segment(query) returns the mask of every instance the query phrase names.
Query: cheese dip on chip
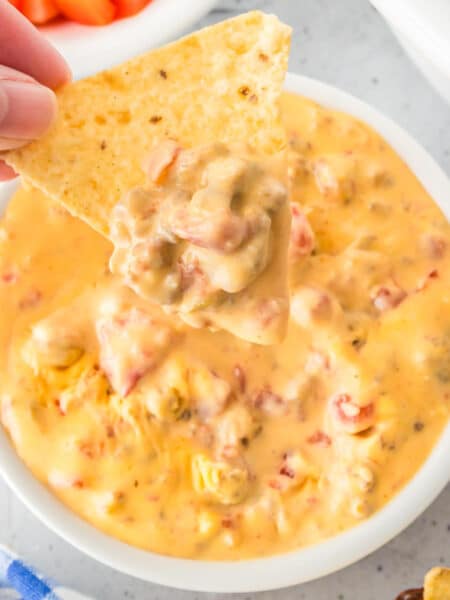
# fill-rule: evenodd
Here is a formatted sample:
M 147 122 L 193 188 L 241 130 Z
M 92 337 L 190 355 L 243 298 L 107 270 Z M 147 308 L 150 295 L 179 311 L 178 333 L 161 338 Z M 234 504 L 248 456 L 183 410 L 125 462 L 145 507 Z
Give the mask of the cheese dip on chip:
M 290 221 L 287 181 L 283 181 L 283 168 L 286 173 L 286 161 L 282 158 L 258 158 L 249 147 L 217 143 L 185 150 L 169 139 L 155 148 L 148 158 L 149 185 L 131 190 L 113 210 L 109 234 L 116 247 L 110 262 L 111 271 L 116 274 L 139 295 L 161 305 L 169 312 L 178 314 L 185 322 L 195 327 L 221 328 L 251 342 L 268 344 L 281 341 L 286 332 L 288 316 L 287 277 L 287 261 Z

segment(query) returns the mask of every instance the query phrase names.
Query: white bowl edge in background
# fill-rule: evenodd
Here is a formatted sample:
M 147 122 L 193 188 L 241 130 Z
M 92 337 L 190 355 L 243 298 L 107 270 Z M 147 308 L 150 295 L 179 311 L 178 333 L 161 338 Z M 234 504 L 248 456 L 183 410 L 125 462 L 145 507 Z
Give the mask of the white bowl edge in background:
M 382 15 L 408 56 L 438 93 L 450 104 L 450 6 L 447 0 L 395 0 L 370 0 L 373 5 Z
M 54 497 L 47 489 L 34 478 L 16 454 L 0 426 L 0 472 L 9 485 L 29 509 L 51 529 L 84 553 L 115 569 L 148 581 L 181 589 L 219 593 L 260 591 L 280 588 L 312 580 L 346 567 L 376 550 L 397 535 L 418 517 L 431 503 L 448 483 L 450 472 L 450 423 L 421 469 L 397 496 L 376 514 L 356 527 L 313 546 L 273 557 L 233 562 L 207 562 L 166 557 L 134 548 L 104 534 L 79 518 Z M 349 113 L 374 127 L 401 156 L 450 220 L 450 181 L 431 157 L 406 133 L 391 121 L 363 102 L 329 85 L 297 75 L 288 75 L 285 89 L 308 97 L 328 107 Z M 0 190 L 0 206 L 5 203 L 12 190 L 11 185 Z
M 82 78 L 113 66 L 147 50 L 161 45 L 174 39 L 187 31 L 216 5 L 218 0 L 192 0 L 180 3 L 180 0 L 154 0 L 135 16 L 113 22 L 109 25 L 98 27 L 86 26 L 71 22 L 58 22 L 40 28 L 41 31 L 63 55 L 71 67 L 75 79 Z
M 391 29 L 397 37 L 400 43 L 409 57 L 416 65 L 435 90 L 450 104 L 450 72 L 446 73 L 439 65 L 432 62 L 413 42 L 403 35 L 391 24 Z

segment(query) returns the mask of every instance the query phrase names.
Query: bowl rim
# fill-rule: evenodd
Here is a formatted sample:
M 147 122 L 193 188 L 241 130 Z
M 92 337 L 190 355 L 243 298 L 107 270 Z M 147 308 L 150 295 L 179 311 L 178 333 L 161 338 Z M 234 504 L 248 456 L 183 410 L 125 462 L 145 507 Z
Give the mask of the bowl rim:
M 364 522 L 333 537 L 311 546 L 279 555 L 233 562 L 201 561 L 163 556 L 130 546 L 99 531 L 76 515 L 52 494 L 44 485 L 37 481 L 13 449 L 4 430 L 0 426 L 0 473 L 9 486 L 34 515 L 62 538 L 87 555 L 116 570 L 150 582 L 184 590 L 221 593 L 242 592 L 247 593 L 281 588 L 313 580 L 339 570 L 359 560 L 378 549 L 397 535 L 415 520 L 432 502 L 448 483 L 450 471 L 450 422 L 446 427 L 429 456 L 417 473 L 399 493 L 384 507 Z M 330 85 L 303 76 L 288 74 L 285 89 L 307 97 L 325 106 L 348 113 L 369 124 L 383 136 L 405 161 L 450 221 L 450 181 L 433 159 L 402 129 L 369 105 Z M 9 185 L 0 190 L 0 203 L 10 197 L 14 186 Z

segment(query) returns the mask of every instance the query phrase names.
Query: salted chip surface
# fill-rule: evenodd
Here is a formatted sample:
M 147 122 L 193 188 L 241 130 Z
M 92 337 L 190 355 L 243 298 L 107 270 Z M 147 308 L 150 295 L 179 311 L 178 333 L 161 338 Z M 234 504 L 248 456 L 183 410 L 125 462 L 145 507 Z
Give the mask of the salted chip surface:
M 166 138 L 178 140 L 186 147 L 216 141 L 245 141 L 267 155 L 285 147 L 285 134 L 280 120 L 279 99 L 287 65 L 291 29 L 273 16 L 254 11 L 223 22 L 190 35 L 176 42 L 133 59 L 119 66 L 86 79 L 66 86 L 58 92 L 59 113 L 55 123 L 45 136 L 21 149 L 5 153 L 2 157 L 28 182 L 67 207 L 71 213 L 83 219 L 102 234 L 108 235 L 110 211 L 128 190 L 145 182 L 142 161 L 156 144 Z

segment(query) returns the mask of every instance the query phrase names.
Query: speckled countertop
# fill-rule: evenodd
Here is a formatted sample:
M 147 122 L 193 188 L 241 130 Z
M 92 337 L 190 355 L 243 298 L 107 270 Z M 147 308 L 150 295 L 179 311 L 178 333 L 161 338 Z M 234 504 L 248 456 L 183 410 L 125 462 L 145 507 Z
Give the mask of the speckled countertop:
M 291 72 L 302 73 L 335 84 L 376 106 L 404 127 L 431 153 L 450 175 L 450 109 L 430 88 L 406 57 L 380 17 L 370 6 L 368 0 L 221 0 L 221 8 L 204 19 L 202 25 L 214 22 L 247 9 L 257 7 L 276 14 L 295 29 L 290 65 Z M 379 551 L 349 568 L 313 583 L 276 592 L 232 596 L 237 600 L 392 600 L 400 590 L 420 584 L 424 573 L 430 566 L 442 563 L 450 564 L 450 485 L 438 500 L 405 532 Z M 47 574 L 100 600 L 136 599 L 141 600 L 215 600 L 224 596 L 215 594 L 199 594 L 176 591 L 144 583 L 113 571 L 84 556 L 49 531 L 20 504 L 0 480 L 0 543 L 8 544 Z

